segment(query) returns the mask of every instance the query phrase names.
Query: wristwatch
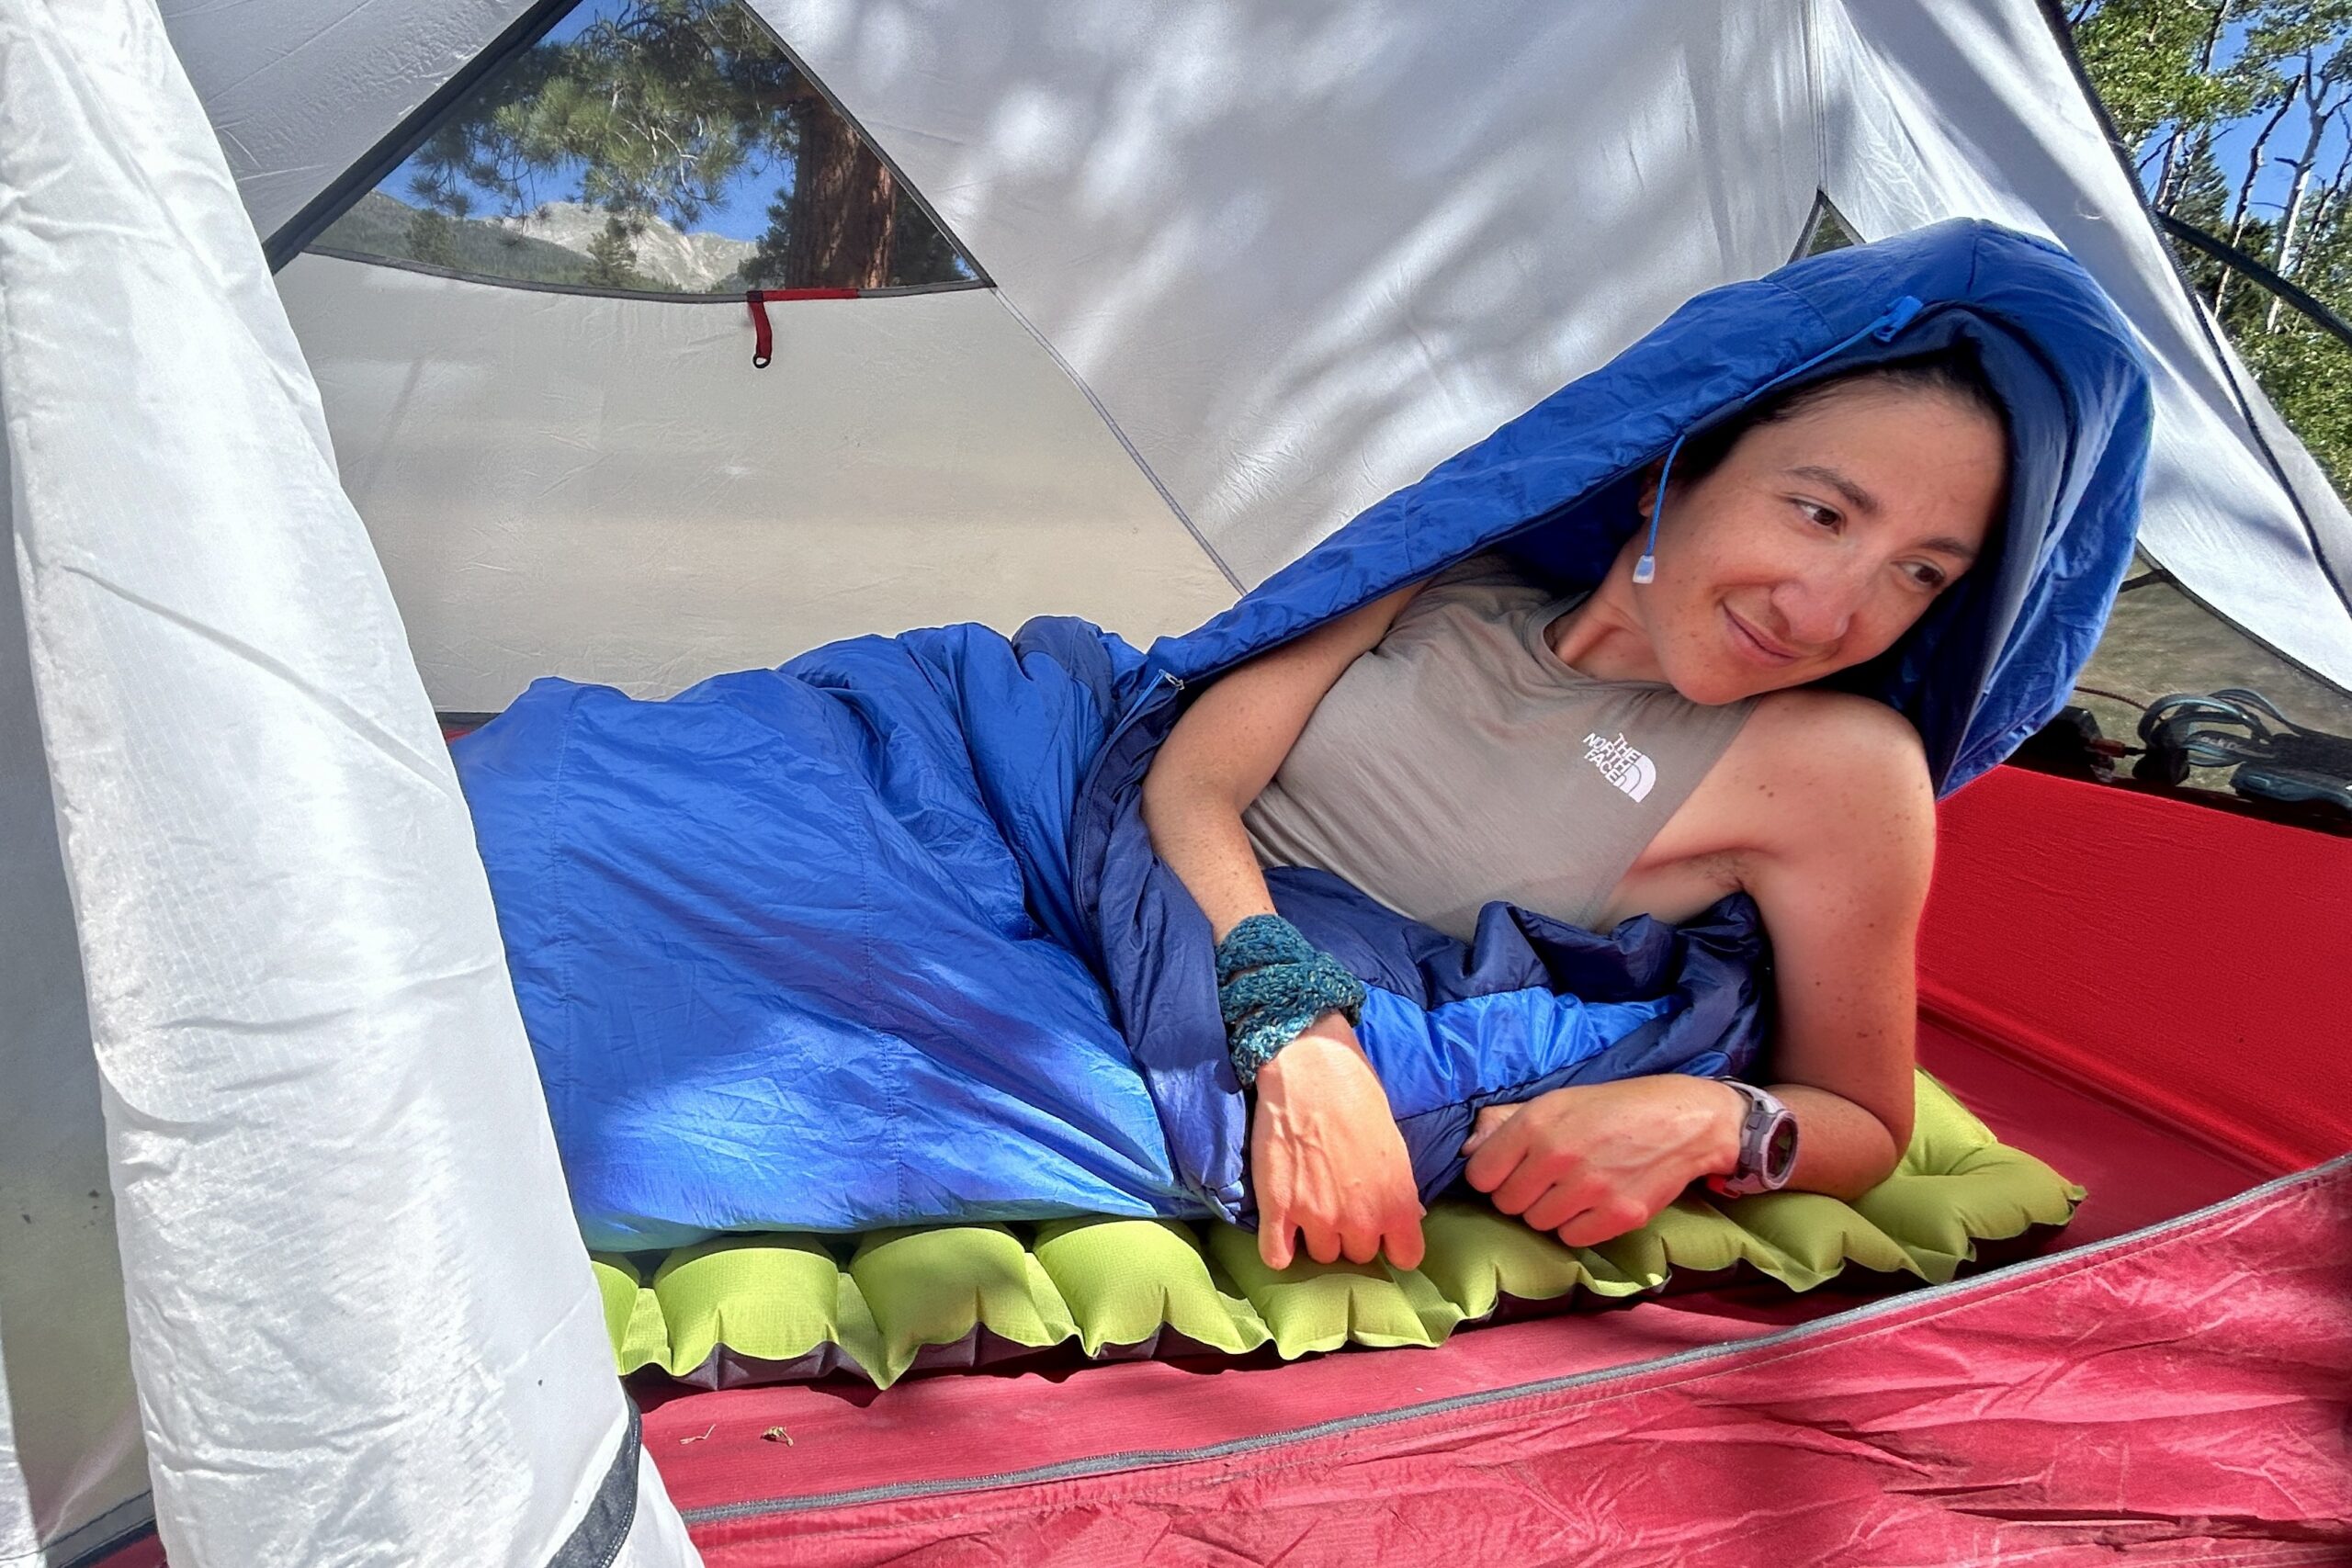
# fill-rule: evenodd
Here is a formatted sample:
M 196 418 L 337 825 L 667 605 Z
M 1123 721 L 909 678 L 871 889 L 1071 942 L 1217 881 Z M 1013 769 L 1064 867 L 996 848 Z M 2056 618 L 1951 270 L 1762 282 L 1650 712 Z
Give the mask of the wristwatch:
M 1722 1196 L 1737 1197 L 1777 1190 L 1785 1186 L 1795 1166 L 1798 1144 L 1798 1123 L 1783 1103 L 1766 1090 L 1737 1079 L 1720 1079 L 1742 1097 L 1747 1108 L 1741 1123 L 1737 1164 L 1731 1175 L 1707 1177 L 1706 1186 Z

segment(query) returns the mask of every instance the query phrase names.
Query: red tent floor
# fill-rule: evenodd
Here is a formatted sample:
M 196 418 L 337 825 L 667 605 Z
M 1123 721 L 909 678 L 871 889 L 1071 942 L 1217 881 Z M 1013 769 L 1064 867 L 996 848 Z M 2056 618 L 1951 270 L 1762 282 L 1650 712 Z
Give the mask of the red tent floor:
M 1333 1357 L 1163 1400 L 1106 1386 L 1137 1366 L 1052 1385 L 1036 1379 L 940 1378 L 851 1422 L 816 1418 L 755 1454 L 755 1431 L 811 1405 L 749 1391 L 673 1403 L 647 1425 L 710 1568 L 758 1563 L 1131 1562 L 1216 1563 L 1645 1562 L 1747 1565 L 2106 1562 L 2128 1549 L 2137 1561 L 2286 1564 L 2352 1560 L 2352 1469 L 2342 1393 L 2352 1377 L 2352 1259 L 2312 1251 L 2311 1235 L 2352 1224 L 2352 1165 L 2339 1163 L 2160 1231 L 1885 1303 L 1747 1343 L 1690 1351 L 1611 1375 L 1577 1372 L 1578 1318 L 1474 1333 L 1438 1351 Z M 899 1486 L 808 1503 L 876 1438 L 896 1450 Z M 1334 1371 L 1358 1373 L 1406 1407 L 1306 1423 L 1307 1409 L 1379 1402 L 1331 1391 Z M 1077 1424 L 1076 1446 L 1131 1451 L 1016 1472 L 1012 1458 Z M 954 1449 L 1007 1467 L 995 1475 L 927 1487 L 913 1480 Z M 710 1454 L 679 1462 L 679 1426 L 694 1408 Z M 2233 1283 L 2227 1299 L 2172 1287 L 2219 1265 Z M 2052 1337 L 2099 1345 L 2098 1356 L 2052 1360 Z M 1256 1426 L 1268 1436 L 1200 1439 Z

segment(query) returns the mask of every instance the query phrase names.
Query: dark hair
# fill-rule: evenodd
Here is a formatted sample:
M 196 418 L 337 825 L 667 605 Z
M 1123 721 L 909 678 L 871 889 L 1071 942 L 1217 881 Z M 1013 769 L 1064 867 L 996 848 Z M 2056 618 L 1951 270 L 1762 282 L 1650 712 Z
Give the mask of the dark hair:
M 2006 408 L 1973 353 L 1956 346 L 1930 354 L 1875 364 L 1776 391 L 1732 417 L 1689 436 L 1675 457 L 1670 480 L 1694 484 L 1714 470 L 1748 429 L 1796 416 L 1840 389 L 1867 384 L 1947 395 L 1993 418 L 2007 432 Z

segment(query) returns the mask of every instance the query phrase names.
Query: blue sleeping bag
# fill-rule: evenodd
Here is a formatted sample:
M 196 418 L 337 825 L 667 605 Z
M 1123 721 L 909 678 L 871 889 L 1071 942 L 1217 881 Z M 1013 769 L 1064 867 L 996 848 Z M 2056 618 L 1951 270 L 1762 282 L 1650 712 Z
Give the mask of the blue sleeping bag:
M 1151 850 L 1140 818 L 1140 783 L 1188 693 L 1238 662 L 1477 551 L 1499 547 L 1562 587 L 1598 581 L 1632 526 L 1638 470 L 1680 434 L 1727 417 L 1762 390 L 1963 341 L 1973 345 L 2011 417 L 2009 505 L 1993 550 L 1888 654 L 1844 679 L 1912 719 L 1945 792 L 1993 765 L 2057 711 L 2093 647 L 2131 552 L 2151 417 L 2146 377 L 2129 329 L 2081 268 L 2052 243 L 1960 220 L 1702 294 L 1623 354 L 1365 513 L 1199 630 L 1139 651 L 1083 621 L 1040 618 L 1010 637 L 973 624 L 829 644 L 778 668 L 718 676 L 662 703 L 548 679 L 455 749 L 582 1233 L 597 1249 L 669 1247 L 728 1230 L 858 1231 L 900 1224 L 1095 1213 L 1249 1219 L 1244 1101 L 1225 1053 L 1206 919 Z M 1741 895 L 1676 928 L 1644 918 L 1598 934 L 1494 903 L 1467 945 L 1392 912 L 1328 873 L 1289 867 L 1268 876 L 1279 908 L 1371 987 L 1360 1033 L 1400 1122 L 1425 1199 L 1454 1181 L 1476 1111 L 1561 1086 L 1657 1072 L 1740 1073 L 1763 1047 L 1770 966 L 1755 906 Z

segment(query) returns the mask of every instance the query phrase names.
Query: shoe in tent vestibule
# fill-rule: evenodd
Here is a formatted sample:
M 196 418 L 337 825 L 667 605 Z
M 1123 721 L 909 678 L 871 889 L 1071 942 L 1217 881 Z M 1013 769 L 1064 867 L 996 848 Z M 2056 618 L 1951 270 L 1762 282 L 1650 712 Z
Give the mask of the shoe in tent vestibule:
M 0 457 L 12 539 L 0 601 L 0 1563 L 87 1562 L 159 1531 L 179 1562 L 674 1563 L 695 1553 L 656 1470 L 696 1450 L 647 1443 L 618 1389 L 435 713 L 495 711 L 536 675 L 558 671 L 652 694 L 854 632 L 1071 612 L 1140 639 L 1193 626 L 1366 506 L 1624 347 L 1699 289 L 1767 272 L 1806 245 L 1828 206 L 1865 240 L 1967 214 L 2057 238 L 2099 279 L 2143 339 L 2159 399 L 2142 547 L 2200 600 L 2319 675 L 2352 684 L 2351 522 L 2174 271 L 2050 17 L 2030 0 L 1485 4 L 1436 7 L 745 1 L 970 263 L 955 282 L 766 303 L 773 363 L 758 369 L 745 302 L 509 283 L 354 259 L 313 243 L 451 108 L 571 9 L 526 0 L 102 0 L 78 8 L 0 0 Z M 2237 1233 L 2345 1208 L 2338 1166 L 2242 1199 Z M 2318 1110 L 2261 1148 L 2275 1169 L 2316 1160 L 2345 1130 Z M 759 1481 L 694 1513 L 715 1557 Z M 2073 1267 L 2076 1281 L 2145 1265 L 2125 1237 Z M 1797 1349 L 1832 1357 L 1859 1333 L 1831 1321 Z M 1999 1276 L 1964 1304 L 2002 1311 Z

